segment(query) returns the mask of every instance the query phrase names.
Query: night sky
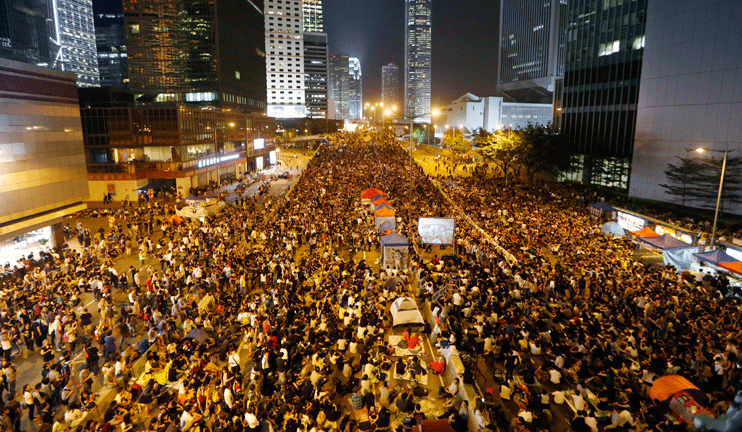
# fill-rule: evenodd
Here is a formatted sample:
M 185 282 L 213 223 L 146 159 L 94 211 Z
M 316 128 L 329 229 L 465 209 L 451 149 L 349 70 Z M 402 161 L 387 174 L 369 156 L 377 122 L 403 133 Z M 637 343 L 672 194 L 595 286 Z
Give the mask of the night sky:
M 493 94 L 496 86 L 497 49 L 499 0 L 433 0 L 433 62 L 432 107 L 441 107 L 467 92 L 482 96 Z M 364 101 L 372 102 L 381 101 L 381 66 L 394 61 L 403 71 L 404 49 L 404 0 L 324 0 L 325 30 L 328 34 L 330 52 L 358 57 L 362 62 Z M 94 0 L 94 13 L 111 13 L 121 10 L 121 0 Z
M 497 46 L 499 14 L 499 0 L 433 0 L 432 47 L 433 52 L 432 107 L 447 106 L 451 101 L 467 92 L 482 96 L 494 94 L 496 86 Z M 381 100 L 381 66 L 394 61 L 403 71 L 404 49 L 404 0 L 323 0 L 325 23 L 325 30 L 328 34 L 330 52 L 359 57 L 362 65 L 364 102 L 376 102 Z

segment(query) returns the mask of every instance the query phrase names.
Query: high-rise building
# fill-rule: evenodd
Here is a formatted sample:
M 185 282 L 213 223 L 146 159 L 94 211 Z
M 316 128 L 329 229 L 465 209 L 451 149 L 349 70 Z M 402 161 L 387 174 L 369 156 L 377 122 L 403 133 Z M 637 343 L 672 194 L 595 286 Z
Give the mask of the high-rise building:
M 567 41 L 562 100 L 557 102 L 557 110 L 561 107 L 561 129 L 570 138 L 570 150 L 579 156 L 580 169 L 571 179 L 583 182 L 624 189 L 628 187 L 628 171 L 632 155 L 636 118 L 637 102 L 645 36 L 645 19 L 647 0 L 615 1 L 574 0 L 568 2 L 567 21 Z
M 112 87 L 124 89 L 128 88 L 129 79 L 128 76 L 128 64 L 124 26 L 124 16 L 121 12 L 120 14 L 95 14 L 95 35 L 97 48 L 98 66 L 100 77 L 100 85 L 104 87 Z
M 25 63 L 37 65 L 41 64 L 48 65 L 50 60 L 50 44 L 46 21 L 46 2 L 42 0 L 0 0 L 0 57 Z
M 323 33 L 311 33 L 305 32 L 303 36 L 304 40 L 304 81 L 307 115 L 309 118 L 324 118 L 327 116 L 328 88 L 328 57 L 327 34 Z
M 265 7 L 265 34 L 268 110 L 268 115 L 277 118 L 303 118 L 307 116 L 306 106 L 304 74 L 303 19 L 303 0 L 266 0 Z
M 397 65 L 393 63 L 391 63 L 382 66 L 382 101 L 386 107 L 401 107 L 400 103 L 402 99 L 400 96 L 400 91 L 401 89 L 400 84 L 399 69 Z
M 52 46 L 49 66 L 55 69 L 75 73 L 77 77 L 77 86 L 82 87 L 91 87 L 99 86 L 99 79 L 98 62 L 96 50 L 95 27 L 92 6 L 92 0 L 57 0 L 48 2 L 48 13 L 47 20 Z
M 350 83 L 349 64 L 349 57 L 345 55 L 339 55 L 331 54 L 329 58 L 329 97 L 334 105 L 335 109 L 334 118 L 331 114 L 330 118 L 341 119 L 350 119 L 349 98 L 349 87 Z
M 4 261 L 15 261 L 23 250 L 34 244 L 39 248 L 49 240 L 48 246 L 57 247 L 63 245 L 62 223 L 67 216 L 86 208 L 88 193 L 77 87 L 75 75 L 0 58 L 0 116 L 4 123 L 0 129 L 0 203 L 0 254 Z M 3 254 L 8 252 L 13 255 L 12 259 Z
M 519 101 L 532 102 L 551 103 L 557 79 L 563 77 L 564 70 L 565 37 L 567 0 L 500 0 L 500 20 L 498 90 L 506 93 Z
M 695 0 L 691 2 L 651 1 L 648 6 L 646 21 L 646 37 L 636 113 L 636 131 L 633 149 L 629 196 L 683 203 L 682 197 L 670 195 L 660 184 L 672 184 L 665 174 L 670 164 L 681 165 L 678 157 L 690 159 L 714 157 L 719 163 L 724 155 L 712 151 L 731 150 L 729 157 L 742 157 L 742 56 L 740 56 L 742 29 L 737 23 L 742 19 L 742 10 L 737 0 Z M 713 208 L 716 203 L 716 193 L 707 199 L 692 198 L 690 192 L 685 201 L 685 206 Z M 742 215 L 742 205 L 722 199 L 722 211 Z M 702 155 L 687 150 L 703 147 L 711 151 Z
M 198 103 L 209 105 L 233 107 L 252 112 L 263 112 L 266 108 L 265 38 L 262 0 L 251 0 L 246 3 L 237 0 L 123 0 L 130 82 L 129 87 L 141 101 Z
M 431 36 L 432 27 L 431 14 L 431 6 L 432 0 L 405 0 L 405 116 L 414 117 L 420 121 L 429 121 L 431 108 L 431 71 L 432 59 Z
M 322 0 L 302 0 L 303 16 L 303 31 L 313 33 L 324 33 L 323 24 L 323 11 Z
M 349 84 L 348 99 L 349 119 L 363 119 L 362 75 L 361 64 L 359 59 L 354 57 L 349 57 L 349 65 L 348 69 L 349 73 Z

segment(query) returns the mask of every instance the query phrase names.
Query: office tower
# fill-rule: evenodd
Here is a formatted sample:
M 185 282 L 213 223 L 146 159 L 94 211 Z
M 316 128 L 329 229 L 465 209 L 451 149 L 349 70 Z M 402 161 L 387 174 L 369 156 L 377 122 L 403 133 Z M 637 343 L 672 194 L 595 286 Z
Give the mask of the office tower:
M 673 184 L 664 174 L 671 164 L 681 167 L 678 157 L 689 159 L 715 158 L 719 163 L 724 155 L 713 151 L 730 150 L 729 157 L 742 157 L 742 67 L 740 49 L 742 10 L 737 0 L 697 0 L 693 2 L 649 2 L 646 20 L 646 40 L 638 95 L 636 128 L 629 191 L 629 196 L 682 203 L 680 196 L 672 196 L 659 184 Z M 685 204 L 694 207 L 713 208 L 716 202 L 716 192 L 706 200 L 690 199 L 690 192 Z M 722 199 L 721 206 L 724 212 L 742 214 L 742 205 Z M 687 151 L 700 147 L 711 151 L 703 154 Z M 725 180 L 724 191 L 730 191 L 729 182 Z M 692 181 L 684 190 L 698 186 Z M 719 170 L 711 181 L 718 182 Z
M 329 96 L 333 101 L 335 108 L 335 119 L 350 119 L 349 100 L 349 87 L 350 83 L 349 64 L 349 57 L 345 55 L 339 55 L 331 54 L 329 61 Z
M 323 11 L 322 0 L 303 0 L 302 4 L 303 12 L 303 31 L 313 33 L 324 33 L 323 24 Z
M 250 0 L 247 4 L 238 0 L 190 0 L 183 2 L 172 0 L 123 0 L 130 82 L 129 87 L 140 101 L 169 102 L 183 102 L 232 107 L 252 112 L 262 112 L 266 109 L 265 38 L 262 0 Z
M 363 119 L 362 76 L 360 60 L 354 57 L 349 57 L 349 65 L 348 69 L 349 73 L 348 101 L 349 119 Z
M 303 36 L 304 42 L 304 81 L 307 115 L 309 118 L 325 118 L 327 115 L 328 87 L 328 59 L 327 34 L 323 33 L 307 33 L 305 32 Z
M 429 121 L 431 104 L 431 66 L 432 60 L 431 37 L 431 6 L 432 0 L 405 0 L 405 115 L 417 118 L 421 121 Z
M 391 63 L 382 66 L 382 101 L 386 107 L 395 107 L 393 106 L 401 107 L 399 68 L 395 63 Z
M 42 0 L 0 0 L 0 57 L 25 63 L 37 65 L 41 64 L 48 65 L 50 58 L 50 46 L 46 20 L 46 2 Z
M 92 6 L 92 0 L 49 0 L 48 7 L 47 26 L 51 40 L 50 67 L 63 71 L 71 72 L 77 74 L 77 86 L 82 87 L 99 86 L 99 75 L 96 48 L 95 30 Z
M 622 189 L 628 188 L 628 172 L 632 154 L 636 116 L 637 102 L 644 44 L 645 15 L 648 0 L 639 0 L 627 2 L 576 0 L 568 2 L 567 23 L 567 43 L 563 84 L 561 128 L 570 141 L 570 151 L 578 155 L 579 170 L 572 180 Z
M 121 12 L 120 14 L 95 14 L 95 33 L 97 49 L 98 65 L 100 77 L 100 85 L 104 87 L 112 87 L 124 89 L 128 88 L 128 66 L 124 25 L 124 16 Z
M 506 93 L 517 100 L 527 102 L 551 103 L 557 79 L 563 77 L 564 69 L 565 37 L 567 0 L 500 0 L 500 20 L 498 90 Z
M 63 245 L 62 224 L 66 217 L 87 207 L 84 202 L 88 197 L 88 192 L 79 108 L 75 75 L 0 58 L 0 83 L 12 83 L 12 89 L 4 85 L 0 91 L 0 118 L 4 119 L 0 141 L 0 182 L 3 186 L 0 192 L 0 238 L 1 242 L 0 254 L 12 248 L 13 261 L 19 257 L 18 250 L 44 239 L 49 241 L 48 246 L 56 247 Z
M 301 0 L 266 0 L 265 7 L 265 32 L 268 115 L 277 118 L 306 118 L 306 106 L 304 76 L 303 19 L 303 5 Z

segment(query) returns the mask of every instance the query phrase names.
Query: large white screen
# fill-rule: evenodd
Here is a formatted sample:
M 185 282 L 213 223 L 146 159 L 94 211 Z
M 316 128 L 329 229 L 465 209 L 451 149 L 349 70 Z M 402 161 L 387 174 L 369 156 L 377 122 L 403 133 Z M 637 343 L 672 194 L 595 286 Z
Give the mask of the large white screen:
M 445 245 L 449 245 L 454 243 L 455 229 L 455 219 L 451 218 L 419 218 L 418 223 L 418 232 L 422 240 L 422 244 Z

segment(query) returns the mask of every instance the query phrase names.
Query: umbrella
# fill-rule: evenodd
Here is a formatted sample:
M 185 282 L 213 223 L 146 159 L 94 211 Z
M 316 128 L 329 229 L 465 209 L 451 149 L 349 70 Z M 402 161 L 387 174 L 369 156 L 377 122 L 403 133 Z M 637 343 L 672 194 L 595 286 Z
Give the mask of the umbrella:
M 186 336 L 184 339 L 193 339 L 201 344 L 205 344 L 210 337 L 206 331 L 202 329 L 192 329 Z

